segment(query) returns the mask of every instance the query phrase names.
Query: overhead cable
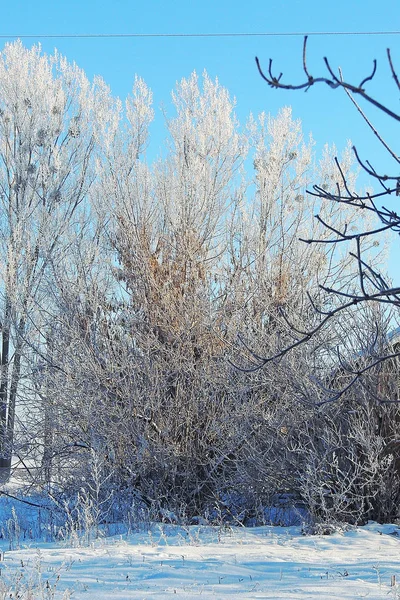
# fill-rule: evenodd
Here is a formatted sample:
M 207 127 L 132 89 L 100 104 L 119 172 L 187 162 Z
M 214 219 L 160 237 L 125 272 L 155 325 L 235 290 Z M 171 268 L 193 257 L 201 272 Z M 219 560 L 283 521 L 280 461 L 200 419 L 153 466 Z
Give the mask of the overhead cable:
M 73 33 L 61 34 L 63 33 L 41 34 L 0 34 L 0 39 L 20 38 L 18 39 L 35 38 L 46 39 L 50 38 L 65 39 L 116 38 L 213 38 L 236 37 L 271 37 L 322 36 L 381 36 L 400 35 L 400 31 L 317 31 L 313 32 L 218 32 L 214 33 L 210 32 L 204 33 L 139 33 Z

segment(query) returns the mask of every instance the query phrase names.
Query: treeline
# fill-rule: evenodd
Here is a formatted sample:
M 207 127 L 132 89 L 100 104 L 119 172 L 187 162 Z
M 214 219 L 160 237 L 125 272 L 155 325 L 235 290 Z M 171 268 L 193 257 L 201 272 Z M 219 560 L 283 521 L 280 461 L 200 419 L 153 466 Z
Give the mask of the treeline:
M 162 157 L 150 163 L 146 158 L 149 128 L 153 119 L 152 94 L 142 79 L 136 78 L 131 95 L 122 103 L 99 78 L 90 83 L 83 72 L 59 55 L 47 56 L 18 42 L 6 46 L 0 56 L 0 285 L 1 312 L 0 446 L 3 481 L 11 476 L 58 499 L 80 493 L 94 508 L 98 519 L 103 519 L 112 505 L 126 511 L 134 503 L 161 515 L 170 510 L 183 519 L 218 514 L 243 522 L 264 517 L 264 507 L 287 501 L 303 507 L 316 519 L 358 522 L 369 518 L 394 519 L 398 511 L 399 481 L 396 435 L 398 406 L 377 401 L 396 395 L 396 363 L 371 370 L 365 380 L 335 401 L 324 403 L 324 386 L 339 387 L 347 376 L 343 357 L 359 359 L 384 342 L 391 316 L 373 309 L 342 311 L 334 324 L 296 352 L 253 372 L 254 354 L 270 355 L 321 317 L 318 308 L 334 301 L 320 286 L 350 290 L 357 276 L 349 256 L 337 243 L 307 244 L 300 239 L 330 240 L 324 221 L 341 230 L 360 218 L 354 208 L 319 202 L 305 191 L 315 182 L 327 190 L 336 188 L 335 149 L 326 147 L 319 161 L 314 154 L 312 139 L 304 139 L 299 121 L 293 119 L 290 108 L 283 108 L 275 118 L 262 114 L 240 126 L 227 90 L 204 74 L 181 80 L 173 93 L 174 115 L 165 118 L 166 140 Z M 348 182 L 357 185 L 350 152 L 345 150 L 340 164 Z M 381 260 L 380 248 L 370 248 L 372 260 Z M 313 219 L 317 209 L 322 220 Z

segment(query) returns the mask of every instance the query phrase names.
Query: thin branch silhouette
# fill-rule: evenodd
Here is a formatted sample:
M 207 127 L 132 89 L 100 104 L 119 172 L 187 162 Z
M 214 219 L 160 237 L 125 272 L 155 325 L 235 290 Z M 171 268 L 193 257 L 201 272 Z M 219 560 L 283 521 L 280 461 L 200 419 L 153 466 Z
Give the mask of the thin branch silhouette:
M 391 285 L 382 274 L 364 259 L 362 241 L 368 239 L 373 240 L 373 245 L 379 245 L 377 238 L 389 231 L 400 234 L 400 215 L 380 203 L 385 196 L 400 196 L 400 173 L 379 173 L 369 160 L 363 160 L 355 145 L 352 148 L 355 158 L 361 169 L 380 185 L 383 191 L 360 195 L 353 190 L 339 161 L 336 157 L 335 162 L 338 173 L 338 180 L 335 185 L 336 191 L 326 190 L 323 186 L 316 184 L 307 193 L 322 200 L 336 203 L 374 214 L 382 225 L 364 229 L 354 233 L 350 232 L 347 224 L 340 230 L 332 226 L 320 214 L 314 216 L 330 235 L 326 238 L 300 238 L 303 243 L 333 245 L 342 242 L 355 244 L 355 249 L 348 254 L 356 263 L 358 289 L 336 289 L 330 285 L 319 284 L 318 289 L 327 294 L 331 301 L 328 308 L 317 306 L 311 294 L 307 292 L 312 311 L 319 320 L 307 329 L 295 326 L 285 312 L 284 307 L 280 307 L 279 313 L 284 323 L 293 334 L 295 339 L 267 356 L 262 356 L 239 336 L 239 341 L 251 361 L 252 365 L 237 367 L 244 371 L 254 371 L 273 361 L 282 359 L 290 352 L 307 343 L 319 333 L 333 319 L 345 311 L 366 303 L 374 303 L 400 309 L 400 287 Z M 260 60 L 256 57 L 256 63 L 260 76 L 272 89 L 295 90 L 307 90 L 319 84 L 324 84 L 333 89 L 343 89 L 363 119 L 398 167 L 400 158 L 384 139 L 382 135 L 374 126 L 364 110 L 360 106 L 355 97 L 361 98 L 396 122 L 400 122 L 400 114 L 383 102 L 372 96 L 366 90 L 367 85 L 376 77 L 378 61 L 374 60 L 371 72 L 361 79 L 358 85 L 346 81 L 340 68 L 335 72 L 326 56 L 323 60 L 327 74 L 314 77 L 311 73 L 307 63 L 307 35 L 303 40 L 302 67 L 305 78 L 303 82 L 296 84 L 284 81 L 283 71 L 275 75 L 271 57 L 266 72 L 261 66 Z M 340 390 L 332 390 L 321 383 L 328 402 L 336 400 L 345 394 L 363 375 L 383 362 L 400 356 L 400 352 L 391 350 L 389 340 L 380 355 L 371 362 L 365 355 L 364 364 L 357 366 L 339 357 L 340 368 L 351 376 L 349 381 Z M 394 65 L 390 50 L 388 48 L 387 57 L 390 71 L 398 91 L 400 89 L 400 80 Z M 374 352 L 376 346 L 376 339 L 372 351 Z

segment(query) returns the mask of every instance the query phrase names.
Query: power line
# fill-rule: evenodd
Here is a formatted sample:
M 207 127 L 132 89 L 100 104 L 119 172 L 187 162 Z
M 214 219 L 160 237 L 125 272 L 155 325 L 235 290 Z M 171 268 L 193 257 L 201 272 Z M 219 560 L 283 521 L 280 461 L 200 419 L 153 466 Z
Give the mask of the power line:
M 305 35 L 312 36 L 365 36 L 400 35 L 400 31 L 317 31 L 315 32 L 233 32 L 201 33 L 91 33 L 51 34 L 23 34 L 19 35 L 15 34 L 0 34 L 0 39 L 4 39 L 17 38 L 21 39 L 32 38 L 39 38 L 43 39 L 52 38 L 62 39 L 93 38 L 212 38 L 235 37 L 294 37 L 299 36 L 304 37 Z

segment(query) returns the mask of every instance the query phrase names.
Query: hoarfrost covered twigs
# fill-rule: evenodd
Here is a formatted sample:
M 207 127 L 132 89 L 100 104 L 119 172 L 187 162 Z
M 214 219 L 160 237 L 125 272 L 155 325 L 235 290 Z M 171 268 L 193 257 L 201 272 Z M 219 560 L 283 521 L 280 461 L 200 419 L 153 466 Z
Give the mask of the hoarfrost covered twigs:
M 251 116 L 243 126 L 237 120 L 234 101 L 218 80 L 194 73 L 178 82 L 172 96 L 174 115 L 164 114 L 167 138 L 164 155 L 151 163 L 146 155 L 154 112 L 152 92 L 138 76 L 125 103 L 113 96 L 101 78 L 90 83 L 82 72 L 59 55 L 47 56 L 37 47 L 27 51 L 19 41 L 0 53 L 1 157 L 0 250 L 4 259 L 0 270 L 1 332 L 2 338 L 0 392 L 5 480 L 10 471 L 11 445 L 15 456 L 11 484 L 47 494 L 58 508 L 66 506 L 87 532 L 117 521 L 130 521 L 134 513 L 150 519 L 190 523 L 192 519 L 244 524 L 265 522 L 265 507 L 280 508 L 282 499 L 321 520 L 364 522 L 369 518 L 396 519 L 399 467 L 395 444 L 397 406 L 377 410 L 372 397 L 382 391 L 380 374 L 371 373 L 369 389 L 348 395 L 338 407 L 321 407 L 322 388 L 308 376 L 313 368 L 322 380 L 340 367 L 335 348 L 349 351 L 371 336 L 371 322 L 377 325 L 381 339 L 389 315 L 349 310 L 296 354 L 255 373 L 246 359 L 255 339 L 262 353 L 274 353 L 281 343 L 293 343 L 293 333 L 281 310 L 301 332 L 312 317 L 307 292 L 316 306 L 322 306 L 328 297 L 316 284 L 344 289 L 359 275 L 339 244 L 301 246 L 300 240 L 317 209 L 340 230 L 346 221 L 363 224 L 365 220 L 351 204 L 340 210 L 304 193 L 311 180 L 334 188 L 329 148 L 318 162 L 311 137 L 305 137 L 289 106 L 272 115 Z M 357 185 L 350 153 L 345 149 L 341 166 L 348 180 Z M 327 237 L 324 225 L 315 221 L 313 235 Z M 379 263 L 381 256 L 373 249 L 370 264 Z M 354 404 L 360 406 L 358 419 L 351 417 Z M 393 390 L 394 368 L 385 391 Z M 332 468 L 312 469 L 320 461 Z

